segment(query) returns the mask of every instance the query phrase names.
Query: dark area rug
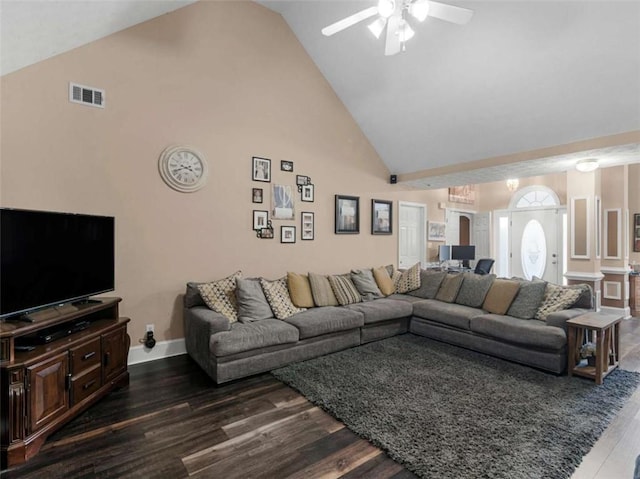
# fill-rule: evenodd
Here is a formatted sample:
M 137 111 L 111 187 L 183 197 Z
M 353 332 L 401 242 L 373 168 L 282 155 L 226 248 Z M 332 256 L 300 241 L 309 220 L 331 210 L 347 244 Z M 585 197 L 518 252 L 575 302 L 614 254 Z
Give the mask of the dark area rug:
M 600 387 L 590 380 L 576 377 L 558 376 L 417 336 L 406 334 L 285 367 L 271 372 L 274 376 L 299 391 L 312 402 L 321 407 L 346 424 L 351 430 L 385 450 L 391 457 L 423 478 L 527 478 L 568 478 L 640 382 L 640 374 L 619 369 L 611 373 Z

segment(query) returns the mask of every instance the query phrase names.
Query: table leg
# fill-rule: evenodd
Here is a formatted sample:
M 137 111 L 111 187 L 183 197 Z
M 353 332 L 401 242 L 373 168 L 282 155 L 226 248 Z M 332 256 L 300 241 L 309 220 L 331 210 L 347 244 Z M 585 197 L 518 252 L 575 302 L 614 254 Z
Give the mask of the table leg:
M 568 376 L 571 377 L 576 363 L 576 329 L 571 325 L 569 325 L 568 330 L 568 343 L 569 347 L 568 356 L 568 363 L 567 368 Z
M 604 357 L 607 355 L 605 351 L 604 338 L 604 331 L 598 330 L 596 333 L 596 365 L 595 380 L 596 384 L 601 385 L 603 382 L 603 367 Z

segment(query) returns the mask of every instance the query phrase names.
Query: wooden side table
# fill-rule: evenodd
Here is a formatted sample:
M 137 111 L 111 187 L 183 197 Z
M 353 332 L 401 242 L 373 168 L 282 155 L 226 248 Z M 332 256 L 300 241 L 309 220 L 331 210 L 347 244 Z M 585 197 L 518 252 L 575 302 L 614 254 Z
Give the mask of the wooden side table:
M 620 323 L 623 318 L 619 315 L 596 312 L 590 312 L 567 321 L 568 331 L 568 376 L 577 375 L 593 379 L 598 385 L 602 384 L 605 377 L 619 365 L 619 333 Z M 595 366 L 589 366 L 584 360 L 580 361 L 580 349 L 585 341 L 585 337 L 587 341 L 595 342 L 596 347 Z

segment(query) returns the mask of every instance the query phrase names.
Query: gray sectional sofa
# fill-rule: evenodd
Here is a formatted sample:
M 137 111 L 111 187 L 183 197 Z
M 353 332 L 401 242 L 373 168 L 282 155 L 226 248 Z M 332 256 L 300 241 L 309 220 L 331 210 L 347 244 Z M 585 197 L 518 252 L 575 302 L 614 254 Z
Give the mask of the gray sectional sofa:
M 311 308 L 282 320 L 272 318 L 246 322 L 231 322 L 225 316 L 208 308 L 200 295 L 196 283 L 188 283 L 184 301 L 185 340 L 188 353 L 218 384 L 281 367 L 290 363 L 308 359 L 377 340 L 409 332 L 560 374 L 566 369 L 567 352 L 566 320 L 589 311 L 593 301 L 592 291 L 587 285 L 572 308 L 550 313 L 544 321 L 488 312 L 482 306 L 488 304 L 477 299 L 487 297 L 489 277 L 480 280 L 474 273 L 466 273 L 456 297 L 460 298 L 461 303 L 444 298 L 442 277 L 449 278 L 444 272 L 437 277 L 429 271 L 421 271 L 421 287 L 406 294 L 393 294 L 383 298 L 340 306 L 325 306 Z M 470 287 L 463 288 L 465 280 Z

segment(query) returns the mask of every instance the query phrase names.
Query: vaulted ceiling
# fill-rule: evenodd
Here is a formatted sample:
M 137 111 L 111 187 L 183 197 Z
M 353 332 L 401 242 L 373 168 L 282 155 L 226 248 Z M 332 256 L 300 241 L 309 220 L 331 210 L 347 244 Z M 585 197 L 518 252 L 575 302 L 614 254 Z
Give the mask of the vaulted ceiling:
M 264 0 L 259 3 L 281 14 L 392 173 L 415 186 L 427 188 L 541 174 L 569 169 L 583 156 L 597 156 L 604 166 L 640 161 L 640 0 L 626 1 L 443 1 L 474 10 L 472 22 L 462 27 L 429 17 L 424 23 L 413 22 L 415 37 L 408 42 L 404 53 L 388 57 L 384 55 L 384 36 L 378 40 L 369 32 L 365 21 L 328 38 L 321 34 L 322 27 L 376 4 L 375 0 L 351 2 L 301 0 L 283 1 Z M 1 63 L 2 75 L 187 4 L 191 1 L 49 1 L 17 2 L 1 1 Z

